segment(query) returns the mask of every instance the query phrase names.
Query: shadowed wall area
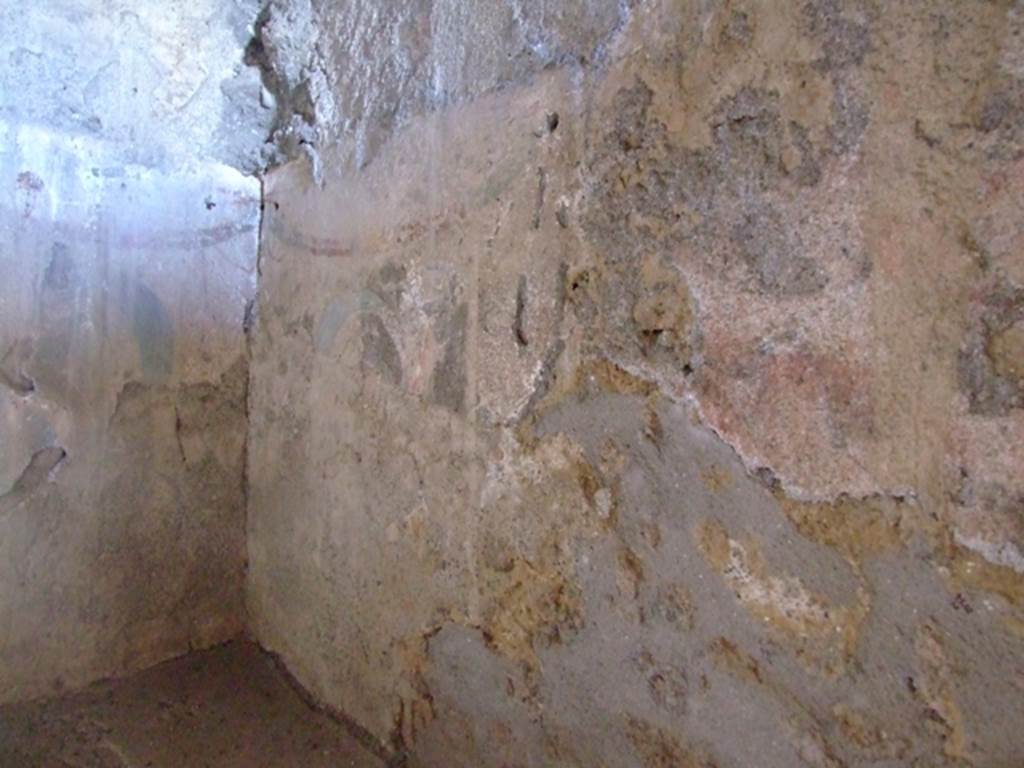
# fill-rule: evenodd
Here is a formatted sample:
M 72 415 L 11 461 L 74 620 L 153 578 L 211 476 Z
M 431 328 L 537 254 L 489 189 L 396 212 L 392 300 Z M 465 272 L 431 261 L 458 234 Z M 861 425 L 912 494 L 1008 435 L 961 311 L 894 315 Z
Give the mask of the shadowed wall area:
M 11 65 L 0 68 L 0 567 L 0 702 L 36 696 L 145 666 L 234 636 L 244 627 L 244 454 L 248 365 L 243 318 L 255 291 L 260 184 L 219 160 L 237 161 L 247 140 L 255 152 L 263 139 L 258 126 L 238 135 L 230 152 L 215 138 L 229 134 L 217 121 L 230 110 L 220 82 L 242 65 L 243 43 L 234 41 L 224 4 L 65 2 L 0 4 L 5 34 L 0 55 Z M 234 64 L 222 54 L 226 43 L 237 48 Z M 253 98 L 258 110 L 259 77 L 253 70 Z
M 84 0 L 61 0 L 4 49 L 35 82 L 59 76 L 73 85 L 55 103 L 42 86 L 3 101 L 0 382 L 0 700 L 20 699 L 131 669 L 246 631 L 389 764 L 433 768 L 898 768 L 1013 768 L 1024 755 L 1024 386 L 1024 5 L 1010 0 L 938 2 L 690 0 L 284 0 L 120 5 L 108 15 Z M 41 41 L 83 26 L 132 55 L 74 57 Z

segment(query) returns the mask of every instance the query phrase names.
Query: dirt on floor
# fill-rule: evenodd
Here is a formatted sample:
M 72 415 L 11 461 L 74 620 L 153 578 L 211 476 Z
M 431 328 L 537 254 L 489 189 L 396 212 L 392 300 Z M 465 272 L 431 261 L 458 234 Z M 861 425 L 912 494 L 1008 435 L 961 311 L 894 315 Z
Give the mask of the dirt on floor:
M 99 683 L 82 692 L 56 699 L 0 707 L 0 767 L 9 768 L 228 768 L 290 767 L 379 768 L 384 764 L 365 750 L 345 728 L 325 713 L 310 708 L 275 661 L 251 643 L 238 641 L 209 651 L 191 654 L 121 680 Z

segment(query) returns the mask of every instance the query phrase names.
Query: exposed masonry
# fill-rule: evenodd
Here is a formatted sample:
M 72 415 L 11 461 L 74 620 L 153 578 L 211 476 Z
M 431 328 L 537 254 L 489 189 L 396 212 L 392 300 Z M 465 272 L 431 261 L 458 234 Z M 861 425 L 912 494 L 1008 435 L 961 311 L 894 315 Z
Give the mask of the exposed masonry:
M 260 322 L 253 337 L 250 409 L 249 603 L 256 633 L 317 697 L 346 713 L 386 749 L 416 765 L 998 765 L 1023 751 L 1007 722 L 1020 697 L 995 660 L 1017 657 L 1022 618 L 1020 438 L 1017 290 L 1024 280 L 1014 256 L 1013 97 L 1019 76 L 1007 9 L 940 7 L 930 15 L 871 3 L 817 2 L 765 11 L 748 4 L 622 4 L 603 17 L 604 5 L 493 4 L 459 16 L 445 3 L 423 3 L 430 24 L 409 28 L 400 12 L 371 16 L 321 3 L 318 42 L 334 105 L 353 119 L 317 149 L 319 166 L 293 162 L 267 175 Z M 409 43 L 372 93 L 339 78 L 353 44 L 392 39 Z M 561 43 L 532 41 L 529 56 L 490 43 L 494 29 L 513 42 L 529 16 L 544 19 Z M 298 494 L 308 500 L 284 520 L 282 502 Z M 295 472 L 274 465 L 281 454 L 297 457 Z M 447 61 L 435 41 L 457 41 Z

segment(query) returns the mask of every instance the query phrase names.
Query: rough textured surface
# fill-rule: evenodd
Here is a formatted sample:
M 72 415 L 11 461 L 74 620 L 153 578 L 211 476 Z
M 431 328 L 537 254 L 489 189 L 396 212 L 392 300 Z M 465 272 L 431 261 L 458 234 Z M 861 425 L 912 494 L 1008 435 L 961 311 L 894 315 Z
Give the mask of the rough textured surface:
M 192 165 L 211 159 L 249 171 L 263 166 L 263 144 L 274 118 L 274 103 L 261 95 L 262 87 L 259 69 L 244 62 L 245 48 L 252 35 L 260 0 L 51 0 L 26 4 L 17 0 L 0 0 L 0 25 L 6 31 L 0 45 L 0 121 L 33 123 L 64 134 L 115 143 L 125 162 L 152 167 Z
M 885 3 L 864 1 L 507 3 L 281 4 L 278 13 L 313 20 L 312 161 L 289 165 L 269 177 L 250 411 L 249 603 L 255 632 L 313 692 L 422 766 L 1017 766 L 1024 755 L 1024 595 L 1021 187 L 1024 9 L 1012 2 Z
M 225 51 L 223 17 L 184 14 L 184 3 L 56 3 L 0 3 L 5 28 L 0 69 L 0 484 L 0 702 L 40 695 L 140 667 L 234 636 L 243 626 L 245 412 L 249 371 L 243 319 L 255 292 L 260 184 L 215 161 L 221 103 L 219 69 L 200 84 L 192 52 L 209 65 Z M 244 44 L 233 46 L 240 61 Z
M 192 654 L 122 680 L 100 683 L 76 695 L 48 701 L 8 706 L 0 710 L 0 763 L 7 768 L 124 768 L 130 765 L 153 768 L 209 767 L 222 768 L 371 768 L 382 765 L 353 741 L 344 728 L 323 714 L 309 709 L 277 667 L 253 645 L 241 642 L 205 652 Z
M 360 167 L 371 162 L 389 135 L 425 109 L 436 109 L 526 79 L 551 66 L 603 58 L 612 34 L 624 19 L 629 3 L 618 0 L 476 0 L 471 6 L 460 0 L 415 0 L 400 3 L 371 0 L 270 0 L 263 8 L 250 55 L 264 69 L 266 86 L 275 94 L 278 111 L 275 135 L 282 156 L 309 153 L 319 179 L 322 165 Z

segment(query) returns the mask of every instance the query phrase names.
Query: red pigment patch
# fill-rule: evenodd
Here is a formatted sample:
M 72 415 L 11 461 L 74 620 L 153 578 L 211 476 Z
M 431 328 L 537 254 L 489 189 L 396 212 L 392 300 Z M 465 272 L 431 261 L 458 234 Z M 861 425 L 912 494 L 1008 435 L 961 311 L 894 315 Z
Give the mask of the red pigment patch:
M 36 206 L 38 197 L 45 187 L 43 180 L 37 175 L 29 171 L 22 171 L 17 178 L 17 186 L 21 191 L 21 195 L 24 199 L 22 214 L 23 218 L 29 218 Z

